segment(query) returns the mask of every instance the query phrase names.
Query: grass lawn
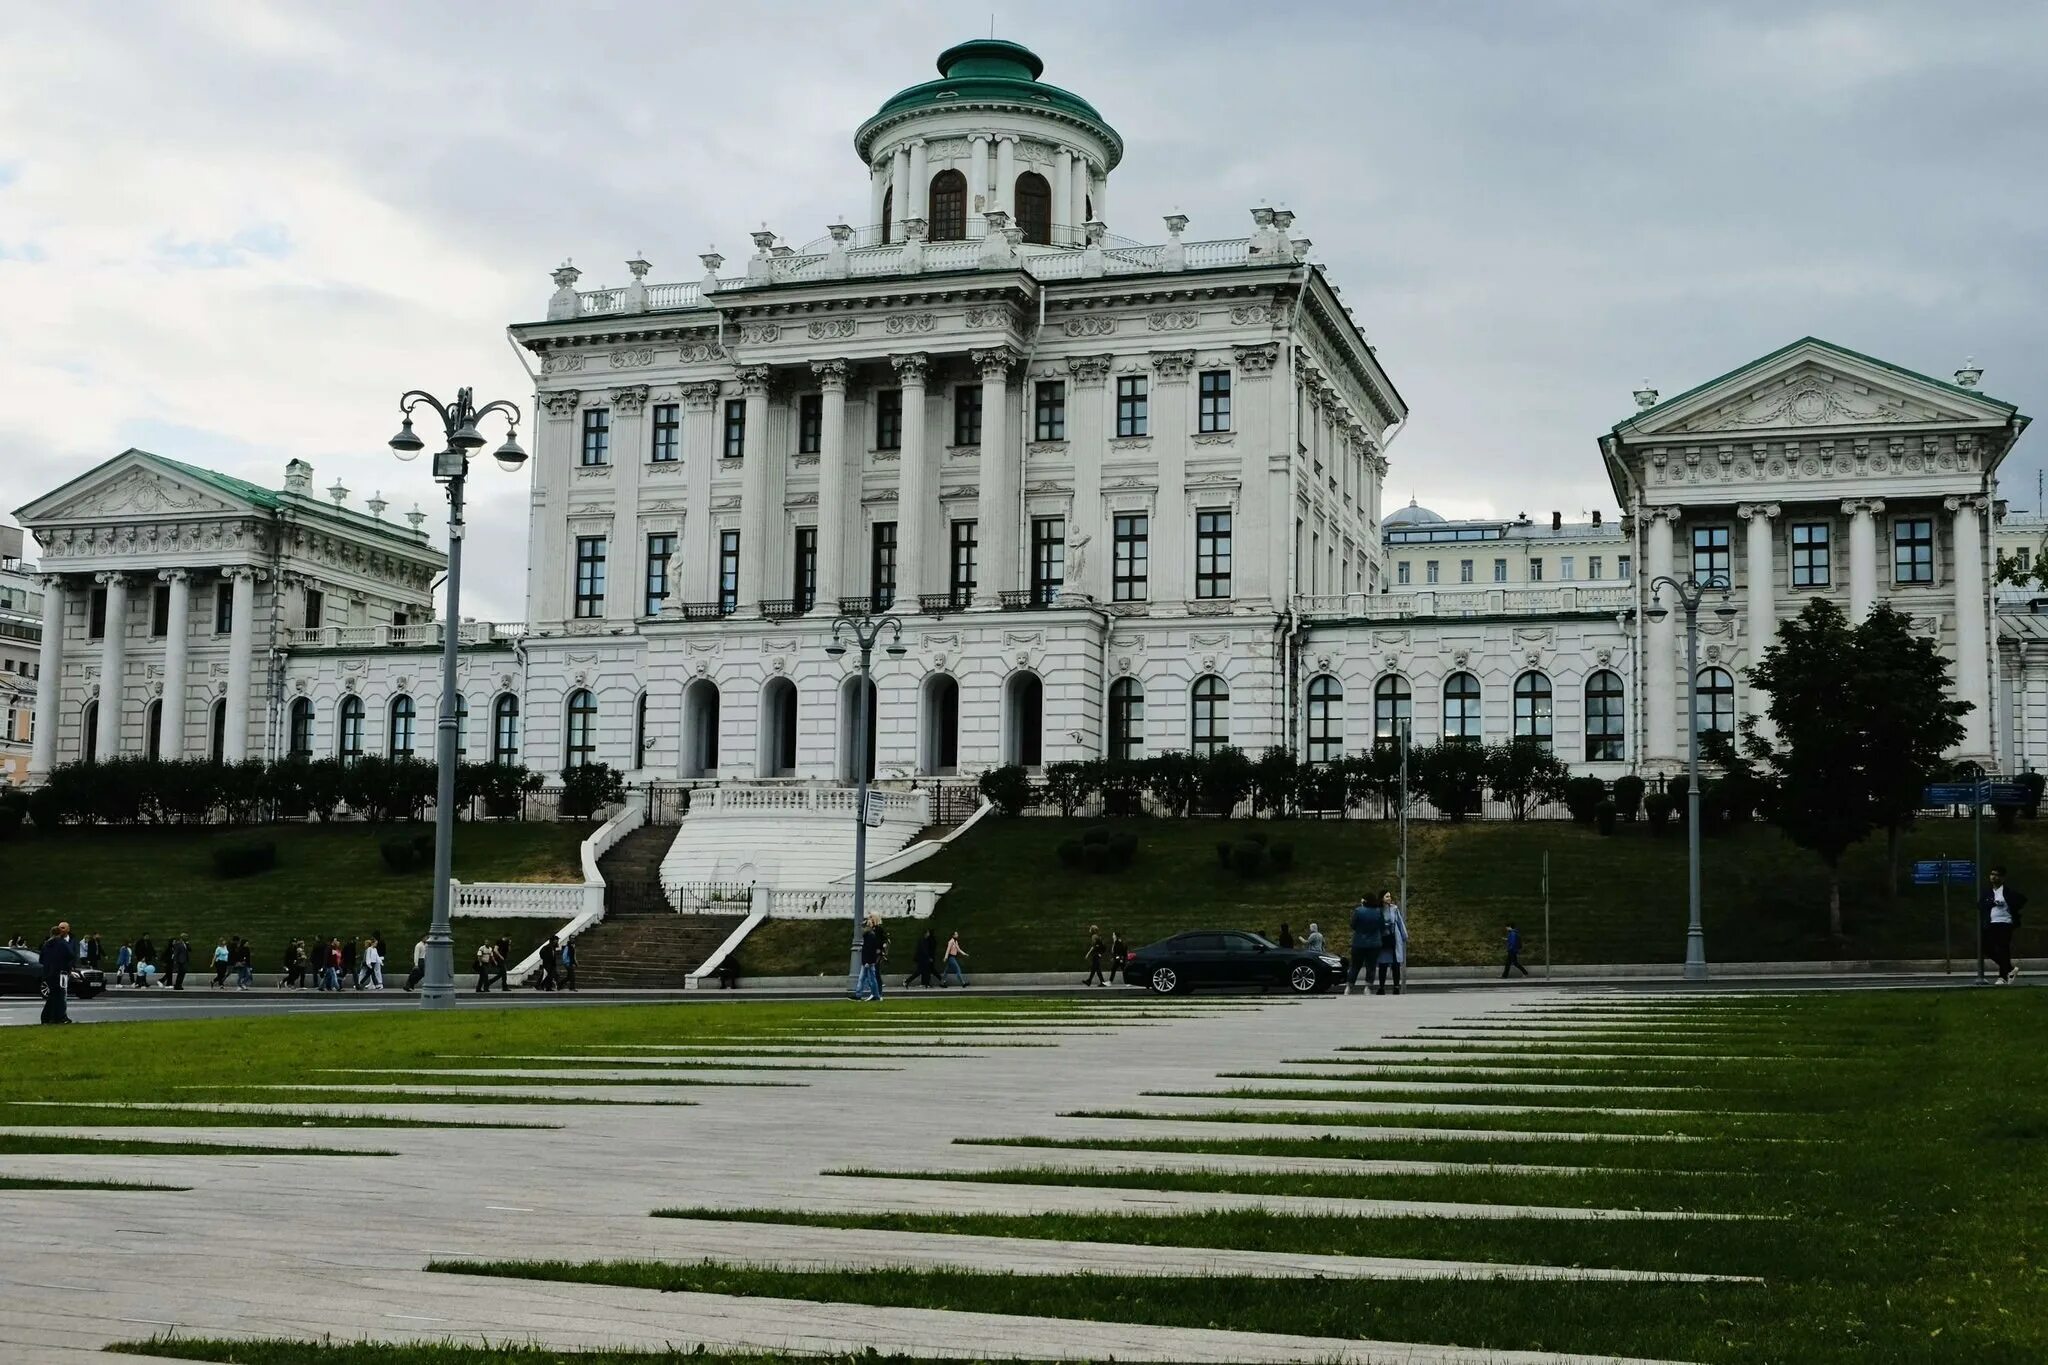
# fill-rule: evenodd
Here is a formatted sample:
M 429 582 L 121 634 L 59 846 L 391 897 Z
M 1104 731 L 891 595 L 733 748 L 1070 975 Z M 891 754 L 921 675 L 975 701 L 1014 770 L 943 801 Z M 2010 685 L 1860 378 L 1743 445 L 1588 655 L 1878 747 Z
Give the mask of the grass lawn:
M 320 1343 L 284 1340 L 249 1340 L 155 1337 L 148 1340 L 111 1346 L 108 1350 L 166 1358 L 218 1362 L 228 1365 L 560 1365 L 567 1360 L 579 1365 L 783 1365 L 796 1360 L 806 1365 L 971 1365 L 965 1361 L 864 1352 L 858 1355 L 816 1354 L 789 1355 L 690 1350 L 682 1351 L 597 1350 L 573 1352 L 508 1342 L 501 1345 L 473 1345 L 457 1343 Z M 1026 1365 L 1006 1357 L 1007 1365 Z
M 1316 920 L 1338 952 L 1348 940 L 1348 909 L 1361 892 L 1396 886 L 1397 831 L 1390 822 L 1292 820 L 1283 822 L 1141 819 L 1106 822 L 1136 834 L 1140 849 L 1131 868 L 1098 875 L 1061 866 L 1055 849 L 1097 821 L 990 817 L 940 854 L 902 873 L 902 879 L 953 883 L 931 922 L 940 938 L 960 930 L 969 972 L 1070 970 L 1081 979 L 1090 924 L 1139 946 L 1191 927 L 1238 927 L 1274 933 L 1284 921 L 1299 935 Z M 1541 858 L 1551 858 L 1551 959 L 1560 964 L 1673 961 L 1683 950 L 1686 917 L 1686 839 L 1675 826 L 1655 835 L 1640 821 L 1610 837 L 1564 822 L 1448 824 L 1419 821 L 1410 828 L 1410 959 L 1416 965 L 1498 963 L 1506 923 L 1515 922 L 1525 935 L 1524 961 L 1539 970 L 1544 958 Z M 1703 843 L 1703 909 L 1709 956 L 1714 962 L 1942 957 L 1941 894 L 1934 888 L 1904 887 L 1895 898 L 1885 892 L 1885 841 L 1869 840 L 1844 858 L 1845 942 L 1826 935 L 1826 876 L 1818 859 L 1760 824 L 1709 836 Z M 742 950 L 743 970 L 756 975 L 843 972 L 850 928 L 838 922 L 774 921 L 752 935 Z M 2048 822 L 2024 822 L 2008 836 L 1985 824 L 1984 862 L 2005 868 L 2013 886 L 2048 891 Z M 1296 846 L 1293 870 L 1248 881 L 1221 868 L 1214 846 L 1255 830 Z M 1972 827 L 1967 821 L 1922 822 L 1903 841 L 1903 860 L 1972 855 Z M 1974 923 L 1968 885 L 1950 888 L 1951 937 L 1959 971 L 1973 966 Z M 2022 926 L 2017 952 L 2048 955 L 2048 912 Z M 895 924 L 891 966 L 908 973 L 918 925 Z
M 392 873 L 381 858 L 380 845 L 388 837 L 432 831 L 429 825 L 287 824 L 230 830 L 170 827 L 66 828 L 45 835 L 26 830 L 0 843 L 0 884 L 8 887 L 0 918 L 0 935 L 20 934 L 38 945 L 56 919 L 68 919 L 78 935 L 99 933 L 110 974 L 120 942 L 148 934 L 162 948 L 174 934 L 188 933 L 194 946 L 187 991 L 211 981 L 211 951 L 217 939 L 238 933 L 253 940 L 259 973 L 279 972 L 286 942 L 384 933 L 399 981 L 410 966 L 412 945 L 429 923 L 432 894 L 431 870 Z M 579 847 L 590 828 L 579 823 L 476 823 L 458 827 L 454 871 L 464 881 L 580 881 Z M 522 955 L 561 924 L 534 920 L 456 920 L 458 978 L 480 942 L 504 934 Z M 278 865 L 245 879 L 214 876 L 210 851 L 216 844 L 274 840 Z
M 2048 1357 L 2048 1002 L 2048 992 L 2023 990 L 1822 992 L 1791 998 L 1773 1038 L 1752 1044 L 1774 1054 L 1730 1105 L 1762 1116 L 1704 1114 L 1687 1120 L 1706 1142 L 1601 1148 L 1603 1159 L 1628 1168 L 1584 1176 L 1395 1175 L 1013 1172 L 1032 1182 L 1366 1196 L 1396 1190 L 1406 1197 L 1687 1209 L 1750 1215 L 1732 1220 L 1556 1222 L 1510 1217 L 1315 1217 L 1260 1211 L 1032 1215 L 764 1210 L 701 1216 L 964 1235 L 1353 1255 L 1396 1255 L 1756 1276 L 1750 1283 L 1538 1283 L 1496 1278 L 1290 1281 L 1236 1274 L 1019 1274 L 972 1268 L 805 1268 L 758 1261 L 445 1261 L 429 1268 L 455 1273 L 677 1291 L 1206 1328 L 1748 1365 L 1759 1360 L 1818 1365 L 2031 1365 Z M 1392 1156 L 1399 1144 L 1353 1143 L 1344 1154 Z M 1744 1141 L 1761 1123 L 1797 1142 Z M 1842 1050 L 1846 1063 L 1812 1056 L 1816 1044 Z M 1254 1147 L 1209 1140 L 1202 1151 Z M 1295 1147 L 1335 1155 L 1321 1143 Z

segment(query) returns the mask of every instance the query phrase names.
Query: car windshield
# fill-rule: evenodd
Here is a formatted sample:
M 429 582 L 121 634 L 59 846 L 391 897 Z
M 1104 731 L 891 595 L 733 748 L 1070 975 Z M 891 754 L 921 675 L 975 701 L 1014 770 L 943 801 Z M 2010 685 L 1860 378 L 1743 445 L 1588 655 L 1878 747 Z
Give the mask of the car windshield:
M 1279 946 L 1274 941 L 1258 933 L 1247 931 L 1240 931 L 1242 937 L 1249 939 L 1261 946 L 1268 948 L 1276 948 Z
M 40 965 L 40 955 L 35 951 L 23 949 L 10 950 L 18 956 L 21 961 L 27 965 L 34 966 Z

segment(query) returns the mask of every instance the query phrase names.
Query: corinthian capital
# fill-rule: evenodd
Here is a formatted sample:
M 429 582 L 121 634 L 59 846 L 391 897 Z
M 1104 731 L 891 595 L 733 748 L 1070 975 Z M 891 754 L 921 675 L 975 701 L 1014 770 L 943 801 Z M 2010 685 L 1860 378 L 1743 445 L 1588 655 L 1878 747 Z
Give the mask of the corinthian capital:
M 768 393 L 771 381 L 771 371 L 766 365 L 742 366 L 736 372 L 736 377 L 740 384 L 744 395 L 748 397 L 764 396 Z
M 930 359 L 929 354 L 920 352 L 891 355 L 889 360 L 897 375 L 900 383 L 906 387 L 923 387 L 927 381 Z
M 822 390 L 843 392 L 846 388 L 849 371 L 848 362 L 843 359 L 831 359 L 812 362 L 811 368 Z
M 983 348 L 970 351 L 971 361 L 986 381 L 1006 382 L 1011 372 L 1019 363 L 1020 355 L 1010 347 Z

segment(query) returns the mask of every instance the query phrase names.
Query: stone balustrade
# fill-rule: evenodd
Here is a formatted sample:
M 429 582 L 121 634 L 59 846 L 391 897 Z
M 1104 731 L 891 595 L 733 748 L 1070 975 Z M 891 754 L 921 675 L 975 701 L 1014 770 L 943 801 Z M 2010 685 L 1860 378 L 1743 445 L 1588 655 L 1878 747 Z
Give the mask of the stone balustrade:
M 438 648 L 443 644 L 444 622 L 426 622 L 406 625 L 327 626 L 289 629 L 285 632 L 287 647 L 301 649 L 415 649 Z M 526 634 L 523 626 L 496 622 L 466 621 L 460 627 L 459 644 L 474 646 L 512 642 Z
M 1361 592 L 1296 597 L 1296 610 L 1306 618 L 1320 621 L 1442 619 L 1502 616 L 1540 616 L 1579 613 L 1613 614 L 1634 605 L 1634 587 L 1629 584 L 1575 586 L 1570 584 L 1534 584 L 1472 588 L 1407 590 L 1376 594 Z

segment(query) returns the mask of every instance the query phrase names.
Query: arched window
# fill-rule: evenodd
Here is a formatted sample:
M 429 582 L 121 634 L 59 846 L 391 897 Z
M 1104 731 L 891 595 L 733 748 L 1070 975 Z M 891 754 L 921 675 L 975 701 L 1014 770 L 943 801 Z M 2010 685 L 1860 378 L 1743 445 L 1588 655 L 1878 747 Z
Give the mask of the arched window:
M 1020 670 L 1011 675 L 1005 684 L 1003 709 L 1004 762 L 1034 769 L 1043 764 L 1044 712 L 1043 684 L 1038 674 Z
M 1696 728 L 1701 735 L 1716 731 L 1732 736 L 1735 731 L 1735 706 L 1733 677 L 1726 669 L 1711 667 L 1699 671 L 1694 716 Z
M 312 756 L 314 717 L 314 704 L 310 698 L 300 697 L 293 700 L 290 712 L 288 730 L 288 757 L 295 760 L 308 761 Z
M 635 700 L 632 767 L 637 768 L 644 765 L 647 742 L 648 696 L 643 690 Z
M 1038 172 L 1027 171 L 1017 177 L 1015 188 L 1016 225 L 1020 228 L 1024 241 L 1049 245 L 1052 240 L 1052 193 L 1048 182 Z
M 1229 689 L 1224 679 L 1209 673 L 1197 679 L 1191 691 L 1192 714 L 1191 733 L 1191 749 L 1198 756 L 1208 756 L 1229 745 Z
M 1587 679 L 1585 701 L 1585 761 L 1622 761 L 1625 757 L 1625 718 L 1623 685 L 1618 673 L 1602 668 Z
M 568 696 L 566 710 L 566 767 L 586 766 L 596 762 L 596 730 L 597 706 L 593 693 L 587 689 L 577 689 Z
M 361 697 L 351 694 L 343 698 L 337 710 L 337 756 L 346 765 L 364 756 L 364 733 L 365 705 Z
M 1144 750 L 1144 717 L 1145 699 L 1143 685 L 1135 678 L 1125 677 L 1116 680 L 1111 687 L 1109 726 L 1110 735 L 1109 756 L 1114 759 L 1134 760 L 1142 757 Z
M 225 742 L 227 737 L 228 711 L 226 697 L 221 697 L 214 702 L 211 711 L 211 730 L 210 753 L 211 761 L 217 764 L 225 761 Z
M 492 762 L 503 764 L 515 764 L 519 759 L 519 698 L 513 693 L 503 693 L 495 700 L 493 711 Z
M 411 758 L 414 753 L 416 708 L 413 700 L 409 695 L 400 694 L 390 703 L 388 754 L 394 758 Z
M 1407 680 L 1399 675 L 1390 674 L 1378 680 L 1374 689 L 1374 733 L 1376 743 L 1390 744 L 1399 742 L 1404 726 L 1412 730 L 1413 713 L 1411 688 Z
M 148 759 L 155 760 L 162 758 L 161 749 L 162 699 L 151 700 L 145 708 L 145 755 Z
M 466 756 L 467 727 L 469 710 L 465 694 L 457 693 L 455 700 L 454 716 L 456 721 L 455 734 L 455 748 L 458 762 L 463 760 Z
M 1343 754 L 1342 686 L 1336 678 L 1327 674 L 1320 674 L 1310 681 L 1307 692 L 1307 759 L 1313 763 L 1329 763 L 1341 758 Z
M 1444 717 L 1443 732 L 1446 739 L 1480 740 L 1484 735 L 1481 711 L 1481 688 L 1478 679 L 1468 672 L 1455 672 L 1448 677 L 1443 685 Z
M 946 169 L 932 179 L 929 191 L 929 239 L 933 241 L 963 240 L 966 236 L 967 180 L 958 170 Z
M 893 186 L 885 191 L 883 202 L 880 229 L 880 242 L 887 245 L 891 240 L 891 233 L 893 210 Z
M 96 762 L 97 755 L 98 701 L 88 701 L 82 709 L 80 715 L 81 737 L 81 753 L 84 762 Z
M 1514 683 L 1514 738 L 1537 738 L 1548 751 L 1553 745 L 1553 691 L 1550 679 L 1540 671 L 1529 671 L 1519 676 Z

